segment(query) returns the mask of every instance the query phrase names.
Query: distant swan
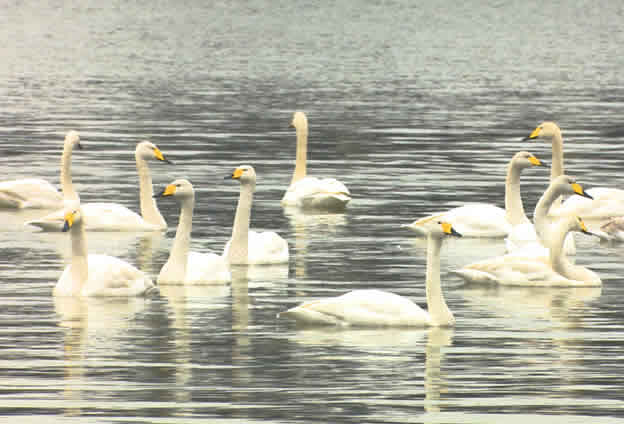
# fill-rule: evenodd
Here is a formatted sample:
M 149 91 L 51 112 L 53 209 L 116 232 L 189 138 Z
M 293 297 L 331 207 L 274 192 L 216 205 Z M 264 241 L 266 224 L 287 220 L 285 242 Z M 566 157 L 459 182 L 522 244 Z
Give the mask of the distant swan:
M 175 237 L 168 260 L 162 268 L 157 279 L 158 284 L 171 283 L 184 283 L 189 284 L 205 282 L 225 282 L 231 280 L 228 265 L 223 256 L 212 253 L 202 253 L 189 251 L 192 225 L 193 212 L 195 200 L 193 185 L 187 179 L 178 179 L 167 186 L 157 197 L 173 196 L 179 203 L 181 207 L 180 218 Z
M 53 293 L 57 296 L 86 296 L 119 297 L 140 296 L 154 289 L 154 285 L 148 276 L 131 265 L 117 258 L 105 255 L 88 254 L 84 226 L 84 219 L 78 201 L 66 201 L 67 206 L 64 210 L 64 231 L 70 231 L 72 246 L 72 257 L 71 264 L 66 267 L 55 287 Z
M 82 205 L 82 212 L 85 218 L 87 231 L 153 231 L 166 229 L 167 225 L 159 210 L 153 197 L 152 181 L 147 160 L 156 160 L 169 162 L 163 155 L 159 148 L 147 140 L 137 144 L 135 151 L 136 166 L 139 177 L 139 189 L 141 216 L 121 204 L 113 203 L 86 203 Z M 27 222 L 27 224 L 39 227 L 46 231 L 61 231 L 63 227 L 63 211 L 59 210 L 36 220 Z M 74 191 L 70 173 L 66 170 L 62 179 L 62 185 L 64 193 L 70 193 Z M 66 194 L 65 199 L 72 199 Z
M 543 166 L 542 162 L 530 153 L 522 151 L 515 154 L 509 163 L 506 180 L 505 191 L 505 209 L 490 204 L 482 203 L 469 204 L 454 208 L 448 211 L 434 214 L 415 221 L 406 226 L 423 237 L 422 225 L 427 222 L 441 220 L 451 223 L 453 227 L 465 237 L 506 237 L 515 225 L 529 223 L 524 210 L 520 192 L 520 175 L 524 169 L 534 166 Z
M 440 275 L 440 251 L 443 237 L 451 235 L 460 236 L 449 223 L 439 222 L 429 222 L 424 224 L 428 240 L 427 252 L 426 293 L 428 311 L 425 311 L 409 299 L 389 292 L 368 289 L 351 291 L 341 296 L 307 302 L 279 314 L 279 318 L 289 318 L 303 324 L 369 326 L 452 326 L 455 322 L 455 318 L 445 302 L 441 286 Z
M 319 178 L 307 176 L 307 150 L 308 124 L 306 115 L 301 110 L 294 113 L 291 126 L 296 129 L 297 142 L 296 157 L 296 164 L 291 183 L 284 195 L 281 202 L 285 206 L 293 206 L 308 209 L 317 209 L 333 211 L 339 211 L 344 210 L 347 204 L 351 199 L 351 194 L 344 184 L 334 178 Z
M 601 219 L 624 215 L 624 190 L 612 188 L 601 187 L 598 187 L 587 190 L 593 200 L 585 199 L 576 196 L 568 199 L 559 206 L 558 202 L 549 214 L 556 216 L 579 216 L 585 219 Z M 555 122 L 546 121 L 537 126 L 524 140 L 530 140 L 539 138 L 546 139 L 550 139 L 552 144 L 552 158 L 551 179 L 563 174 L 563 138 L 559 127 Z
M 63 200 L 64 196 L 51 184 L 47 181 L 42 179 L 29 178 L 24 179 L 0 182 L 0 208 L 27 209 L 57 209 L 63 207 Z M 67 179 L 71 180 L 70 170 L 72 151 L 74 147 L 81 147 L 79 134 L 75 131 L 69 131 L 65 136 L 63 151 L 61 161 L 61 180 L 62 184 Z M 66 198 L 73 200 L 79 199 L 73 190 L 67 194 Z
M 469 282 L 519 286 L 588 286 L 599 286 L 603 283 L 596 273 L 584 267 L 572 264 L 563 253 L 563 243 L 568 231 L 577 231 L 592 235 L 587 229 L 582 220 L 577 217 L 562 217 L 547 232 L 546 245 L 551 249 L 548 256 L 541 256 L 510 254 L 488 259 L 471 264 L 455 272 Z
M 289 261 L 288 243 L 276 233 L 271 231 L 259 233 L 249 230 L 252 203 L 256 182 L 256 175 L 252 166 L 242 165 L 236 169 L 230 178 L 240 180 L 240 194 L 233 226 L 232 236 L 225 246 L 223 255 L 230 264 L 264 264 L 285 263 Z

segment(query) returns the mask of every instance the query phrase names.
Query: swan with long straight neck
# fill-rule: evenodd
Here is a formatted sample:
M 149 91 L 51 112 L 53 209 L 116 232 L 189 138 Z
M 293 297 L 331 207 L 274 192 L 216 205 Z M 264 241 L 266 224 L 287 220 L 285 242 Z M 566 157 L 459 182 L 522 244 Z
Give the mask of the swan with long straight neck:
M 223 255 L 229 263 L 234 265 L 245 264 L 260 264 L 285 263 L 289 261 L 288 243 L 275 232 L 269 231 L 258 233 L 250 230 L 251 211 L 256 183 L 256 174 L 254 168 L 248 165 L 242 165 L 235 169 L 231 176 L 225 177 L 240 181 L 240 193 L 235 215 L 231 238 L 225 246 Z
M 168 260 L 160 271 L 157 281 L 160 284 L 172 283 L 193 284 L 207 282 L 223 282 L 230 281 L 231 277 L 225 258 L 213 253 L 202 253 L 190 251 L 190 247 L 193 213 L 195 201 L 195 194 L 192 184 L 187 179 L 178 179 L 169 184 L 157 197 L 174 197 L 180 205 L 180 217 L 175 236 Z
M 64 211 L 64 231 L 70 231 L 72 246 L 72 257 L 71 264 L 67 266 L 58 281 L 53 292 L 55 296 L 96 297 L 120 297 L 141 296 L 154 289 L 154 285 L 148 276 L 131 265 L 115 257 L 104 255 L 88 254 L 83 215 L 78 201 L 67 201 Z
M 92 203 L 83 203 L 82 212 L 86 219 L 86 230 L 91 231 L 152 231 L 165 230 L 167 225 L 159 210 L 153 197 L 152 181 L 147 160 L 155 160 L 171 163 L 164 156 L 158 147 L 147 140 L 137 144 L 135 151 L 136 170 L 139 176 L 139 193 L 141 216 L 121 204 L 100 202 Z M 39 227 L 46 231 L 61 231 L 63 227 L 63 218 L 62 210 L 45 216 L 39 219 L 27 222 L 27 224 Z M 74 193 L 70 169 L 64 156 L 61 175 L 63 188 L 67 200 L 75 200 L 70 193 Z
M 355 290 L 340 296 L 307 302 L 279 314 L 278 317 L 292 319 L 299 323 L 311 325 L 379 326 L 415 326 L 419 327 L 428 326 L 451 326 L 455 324 L 455 319 L 446 302 L 441 288 L 440 271 L 440 252 L 443 238 L 449 236 L 460 236 L 449 223 L 441 222 L 431 222 L 425 225 L 428 232 L 427 239 L 427 262 L 425 287 L 428 311 L 424 310 L 407 298 L 391 293 L 375 289 Z
M 304 112 L 298 111 L 293 114 L 293 118 L 290 126 L 296 128 L 296 138 L 297 142 L 295 167 L 290 184 L 281 201 L 282 206 L 331 211 L 343 211 L 351 198 L 351 194 L 343 183 L 334 178 L 323 178 L 311 177 L 307 175 L 308 131 L 308 121 Z
M 606 187 L 595 187 L 586 191 L 593 199 L 581 198 L 577 196 L 570 197 L 561 204 L 561 199 L 556 200 L 548 214 L 555 216 L 579 216 L 586 220 L 595 219 L 604 219 L 624 215 L 624 190 Z M 538 125 L 524 140 L 546 139 L 551 140 L 552 146 L 552 159 L 551 180 L 564 173 L 563 144 L 563 139 L 561 130 L 556 123 L 549 121 L 545 121 Z
M 417 220 L 405 226 L 421 236 L 426 236 L 427 232 L 423 229 L 423 225 L 431 221 L 445 221 L 451 223 L 464 237 L 505 237 L 511 232 L 514 226 L 529 222 L 524 211 L 520 191 L 520 177 L 523 170 L 530 167 L 539 166 L 544 166 L 543 162 L 530 153 L 522 151 L 515 154 L 508 165 L 505 190 L 505 210 L 492 204 L 480 203 L 474 203 L 454 208 L 445 212 L 433 214 Z
M 64 199 L 69 200 L 79 200 L 78 196 L 73 187 L 71 176 L 71 164 L 72 152 L 74 147 L 81 147 L 80 142 L 80 138 L 78 132 L 72 130 L 67 133 L 64 140 L 62 156 L 61 157 L 61 178 L 62 196 L 55 187 L 45 180 L 32 178 L 0 182 L 0 208 L 31 209 L 57 209 L 62 208 Z

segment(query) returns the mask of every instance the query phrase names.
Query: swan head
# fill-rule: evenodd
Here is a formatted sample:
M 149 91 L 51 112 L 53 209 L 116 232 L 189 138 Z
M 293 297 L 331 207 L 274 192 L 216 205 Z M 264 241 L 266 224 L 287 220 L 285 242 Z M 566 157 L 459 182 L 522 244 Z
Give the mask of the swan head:
M 135 157 L 145 160 L 154 160 L 163 161 L 172 164 L 172 162 L 166 158 L 164 156 L 160 149 L 154 144 L 148 141 L 143 141 L 138 143 L 135 151 Z
M 542 166 L 549 167 L 546 163 L 540 160 L 529 152 L 525 151 L 517 152 L 512 159 L 512 163 L 516 166 L 522 169 L 528 168 L 534 166 Z
M 299 131 L 299 130 L 303 130 L 307 131 L 308 125 L 307 117 L 306 116 L 304 112 L 300 111 L 295 111 L 297 112 L 294 112 L 292 120 L 290 126 L 292 128 L 294 128 Z
M 255 170 L 252 166 L 248 165 L 241 165 L 235 169 L 230 177 L 225 177 L 228 178 L 239 180 L 241 184 L 255 184 L 256 178 Z
M 165 187 L 162 192 L 153 196 L 155 197 L 167 197 L 172 196 L 179 199 L 186 198 L 190 198 L 194 197 L 194 190 L 192 185 L 189 180 L 183 179 L 177 179 Z
M 523 141 L 536 139 L 537 138 L 551 138 L 557 134 L 561 135 L 561 131 L 559 127 L 556 123 L 549 121 L 544 121 L 535 128 L 528 136 L 523 139 Z
M 556 187 L 563 194 L 574 194 L 591 199 L 593 199 L 593 197 L 587 193 L 585 191 L 581 185 L 577 182 L 575 178 L 567 175 L 561 175 L 553 180 L 550 185 Z
M 64 223 L 62 231 L 65 232 L 69 231 L 73 227 L 78 224 L 82 222 L 82 213 L 79 204 L 76 202 L 71 202 L 73 203 L 65 206 L 64 213 Z
M 423 224 L 424 231 L 428 236 L 440 239 L 449 236 L 458 237 L 462 237 L 462 235 L 454 229 L 451 223 L 443 221 L 432 220 Z
M 77 147 L 82 150 L 82 146 L 80 142 L 80 137 L 78 132 L 74 130 L 71 130 L 66 133 L 64 144 L 67 146 L 72 148 Z

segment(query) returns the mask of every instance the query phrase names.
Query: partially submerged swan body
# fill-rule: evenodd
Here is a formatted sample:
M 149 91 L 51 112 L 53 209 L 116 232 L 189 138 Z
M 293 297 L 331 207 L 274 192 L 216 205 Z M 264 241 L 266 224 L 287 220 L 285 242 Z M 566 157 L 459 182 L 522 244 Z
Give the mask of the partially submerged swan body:
M 505 201 L 505 209 L 489 204 L 481 203 L 469 204 L 422 218 L 406 226 L 421 236 L 425 236 L 426 232 L 422 230 L 424 223 L 431 221 L 443 221 L 448 222 L 465 237 L 490 237 L 494 238 L 507 236 L 514 226 L 529 223 L 524 210 L 520 192 L 520 179 L 521 173 L 524 169 L 535 166 L 543 166 L 542 162 L 530 153 L 522 151 L 515 154 L 509 164 L 506 178 Z
M 556 204 L 549 214 L 555 216 L 579 216 L 587 220 L 604 219 L 624 215 L 624 190 L 605 187 L 598 187 L 587 190 L 592 199 L 586 198 L 572 197 L 563 202 L 562 205 Z M 546 121 L 538 125 L 525 140 L 544 139 L 550 139 L 552 144 L 552 158 L 551 179 L 563 174 L 564 172 L 563 157 L 563 140 L 561 131 L 557 123 Z
M 548 229 L 544 236 L 545 245 L 549 246 L 549 256 L 510 254 L 488 259 L 471 264 L 455 272 L 468 282 L 515 286 L 539 286 L 556 287 L 579 286 L 588 287 L 599 286 L 603 283 L 596 273 L 584 267 L 572 264 L 563 253 L 563 246 L 566 235 L 571 231 L 577 231 L 592 235 L 587 229 L 583 221 L 577 217 L 565 217 L 560 219 Z
M 61 194 L 53 185 L 42 179 L 28 178 L 16 180 L 0 182 L 0 208 L 17 209 L 58 209 L 63 208 L 63 203 L 64 197 L 76 201 L 78 198 L 77 194 L 73 191 Z M 78 132 L 72 130 L 67 133 L 64 140 L 63 152 L 61 158 L 61 186 L 68 178 L 71 182 L 70 166 L 73 147 L 81 148 L 80 139 Z
M 147 161 L 154 160 L 169 162 L 163 155 L 159 148 L 147 140 L 137 144 L 135 151 L 136 166 L 139 178 L 141 216 L 121 204 L 104 202 L 86 203 L 82 205 L 82 213 L 85 218 L 87 231 L 152 231 L 165 230 L 167 225 L 159 210 L 153 197 L 152 181 Z M 62 231 L 64 219 L 62 209 L 36 220 L 26 223 L 38 227 L 45 231 Z M 67 176 L 61 179 L 64 193 L 70 193 L 74 192 L 68 160 L 62 169 L 62 175 Z M 65 194 L 65 199 L 72 199 L 71 195 Z
M 456 320 L 446 303 L 442 292 L 440 278 L 440 251 L 443 238 L 449 236 L 460 236 L 449 223 L 439 222 L 430 222 L 425 225 L 428 240 L 427 255 L 426 292 L 428 311 L 424 310 L 407 298 L 391 293 L 379 290 L 356 290 L 337 297 L 306 302 L 279 314 L 278 318 L 287 318 L 302 324 L 313 325 L 329 325 L 383 327 L 387 326 L 398 327 L 453 326 Z
M 287 263 L 289 259 L 288 243 L 275 232 L 269 231 L 259 233 L 249 230 L 252 205 L 256 182 L 256 175 L 253 167 L 246 165 L 241 165 L 232 172 L 231 178 L 240 181 L 240 193 L 234 221 L 231 239 L 226 244 L 223 254 L 229 264 L 268 264 Z
M 343 211 L 352 197 L 346 186 L 335 178 L 319 178 L 307 176 L 307 148 L 308 124 L 306 115 L 300 111 L 296 111 L 293 116 L 291 126 L 296 129 L 297 140 L 296 163 L 291 183 L 281 200 L 282 206 L 291 206 L 306 209 L 313 209 L 329 211 Z
M 190 251 L 190 244 L 195 196 L 192 184 L 187 179 L 178 179 L 169 184 L 157 197 L 174 197 L 180 205 L 181 209 L 179 222 L 169 257 L 160 272 L 157 280 L 158 284 L 195 284 L 215 282 L 225 282 L 230 281 L 231 277 L 227 262 L 224 257 L 213 253 L 203 253 Z
M 64 211 L 64 231 L 70 231 L 72 246 L 72 257 L 71 264 L 67 266 L 58 281 L 53 291 L 54 296 L 95 297 L 125 297 L 142 296 L 155 289 L 153 282 L 146 274 L 126 262 L 112 256 L 88 254 L 86 238 L 84 228 L 84 221 L 79 202 L 75 201 L 66 201 L 66 207 Z

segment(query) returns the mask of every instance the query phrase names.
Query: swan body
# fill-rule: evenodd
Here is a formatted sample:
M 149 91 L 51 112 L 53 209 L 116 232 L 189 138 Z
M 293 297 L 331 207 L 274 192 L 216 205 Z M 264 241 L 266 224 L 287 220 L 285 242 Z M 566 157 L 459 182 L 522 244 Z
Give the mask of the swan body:
M 335 178 L 319 178 L 307 176 L 307 148 L 308 124 L 306 115 L 301 110 L 294 113 L 291 126 L 296 129 L 297 139 L 296 165 L 290 185 L 283 197 L 281 202 L 283 206 L 292 206 L 307 209 L 316 209 L 332 211 L 339 211 L 344 210 L 347 204 L 351 199 L 351 195 L 346 186 Z
M 81 148 L 80 139 L 78 132 L 72 130 L 67 132 L 64 141 L 63 152 L 61 158 L 61 185 L 63 189 L 62 196 L 55 187 L 45 180 L 32 178 L 0 182 L 0 208 L 31 209 L 56 209 L 63 208 L 63 199 L 78 200 L 78 194 L 73 190 L 73 186 L 68 189 L 65 186 L 69 180 L 71 186 L 71 159 L 73 148 L 76 147 Z
M 278 318 L 288 318 L 304 324 L 356 326 L 450 326 L 455 324 L 455 318 L 445 302 L 441 287 L 439 270 L 440 264 L 440 250 L 443 237 L 451 235 L 460 236 L 449 223 L 430 222 L 425 225 L 428 235 L 427 263 L 426 280 L 426 292 L 428 311 L 424 310 L 407 298 L 391 293 L 378 290 L 356 290 L 337 297 L 307 302 L 279 314 Z
M 225 257 L 211 253 L 202 253 L 190 251 L 190 239 L 192 227 L 192 221 L 195 198 L 193 186 L 188 180 L 179 179 L 168 185 L 158 196 L 163 197 L 173 196 L 180 204 L 181 208 L 179 223 L 169 258 L 161 270 L 157 280 L 159 284 L 173 283 L 184 284 L 193 284 L 205 282 L 224 282 L 232 280 Z
M 66 201 L 64 230 L 70 232 L 72 244 L 72 257 L 71 264 L 66 267 L 55 287 L 53 293 L 58 296 L 93 297 L 127 297 L 144 295 L 155 288 L 150 278 L 144 273 L 133 266 L 117 258 L 105 255 L 88 255 L 83 218 L 78 202 Z
M 505 209 L 490 204 L 482 203 L 469 204 L 455 208 L 445 212 L 437 213 L 415 221 L 406 226 L 421 236 L 426 235 L 422 228 L 423 224 L 430 221 L 445 221 L 451 223 L 456 230 L 466 237 L 490 237 L 494 238 L 507 236 L 514 226 L 528 223 L 529 221 L 525 214 L 520 193 L 520 175 L 524 169 L 534 166 L 543 166 L 544 164 L 531 153 L 522 151 L 514 155 L 508 166 L 506 181 L 505 202 Z
M 147 161 L 154 160 L 169 162 L 152 142 L 144 141 L 137 145 L 135 152 L 136 165 L 139 176 L 140 188 L 140 203 L 141 215 L 120 204 L 103 202 L 89 203 L 82 204 L 82 211 L 86 224 L 86 229 L 90 231 L 154 231 L 167 229 L 167 225 L 159 210 L 153 197 L 152 181 Z M 45 231 L 62 231 L 64 219 L 62 210 L 58 210 L 39 219 L 26 223 L 38 227 Z M 70 178 L 63 182 L 64 193 L 70 188 L 73 192 L 73 185 Z
M 557 203 L 550 213 L 552 216 L 579 216 L 586 220 L 595 219 L 603 219 L 617 216 L 624 215 L 624 190 L 612 188 L 601 187 L 597 188 L 593 188 L 587 191 L 591 195 L 593 199 L 569 198 L 561 204 Z M 551 180 L 556 177 L 564 173 L 563 156 L 563 140 L 561 130 L 557 124 L 546 120 L 536 127 L 524 140 L 545 139 L 550 139 L 552 144 L 552 157 Z
M 509 254 L 485 260 L 471 264 L 455 272 L 468 282 L 523 286 L 579 286 L 588 287 L 601 285 L 601 279 L 592 271 L 584 267 L 572 264 L 563 253 L 563 243 L 568 232 L 577 231 L 590 234 L 582 220 L 577 217 L 565 217 L 556 222 L 545 235 L 545 244 L 550 247 L 549 256 L 539 256 L 528 254 Z
M 231 178 L 239 180 L 241 186 L 239 198 L 234 221 L 231 239 L 226 244 L 223 255 L 230 264 L 264 264 L 287 263 L 289 259 L 288 245 L 286 241 L 276 233 L 270 231 L 259 233 L 249 230 L 251 209 L 256 182 L 256 175 L 253 167 L 246 165 L 240 165 L 232 174 Z

